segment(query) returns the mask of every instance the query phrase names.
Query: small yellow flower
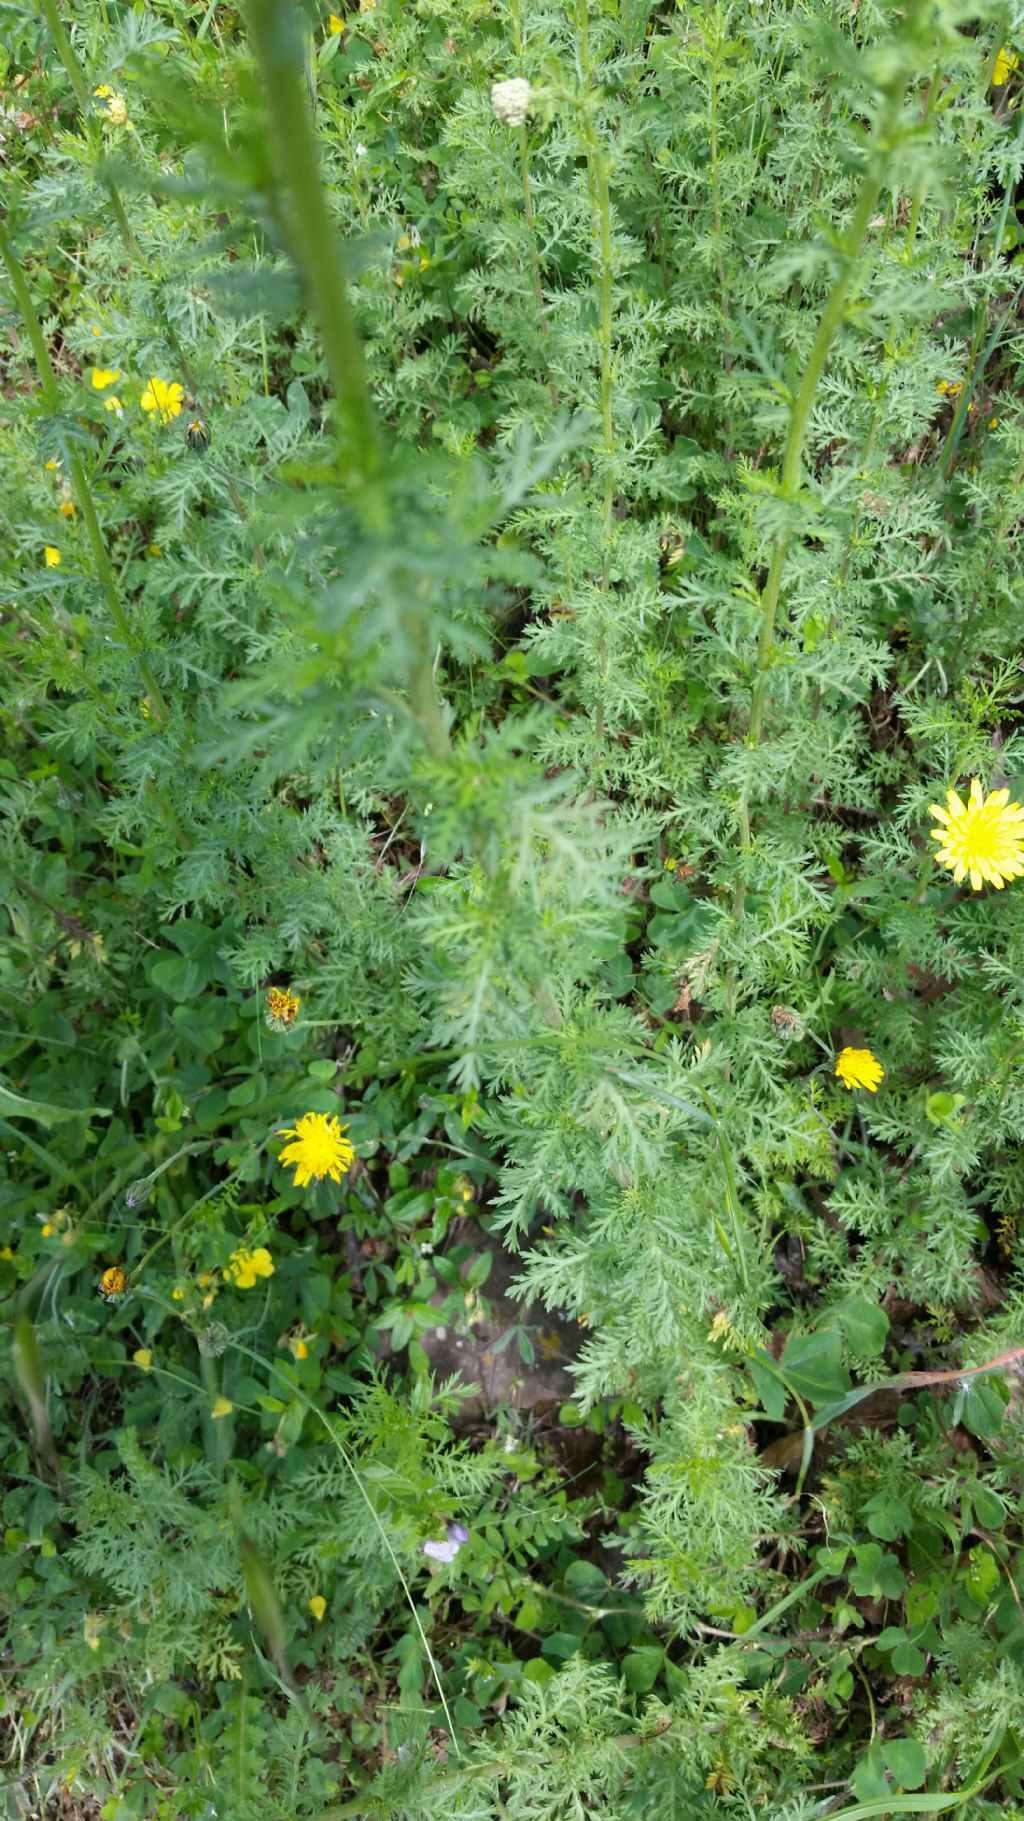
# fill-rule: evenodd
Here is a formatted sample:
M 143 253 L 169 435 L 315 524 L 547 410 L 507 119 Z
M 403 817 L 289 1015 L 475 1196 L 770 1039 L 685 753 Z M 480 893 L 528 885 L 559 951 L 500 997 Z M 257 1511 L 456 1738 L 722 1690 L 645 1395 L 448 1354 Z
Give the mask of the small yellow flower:
M 279 1129 L 278 1134 L 295 1140 L 280 1153 L 280 1163 L 295 1166 L 294 1186 L 301 1188 L 327 1177 L 339 1184 L 353 1159 L 354 1151 L 336 1116 L 310 1112 L 301 1116 L 294 1128 Z
M 874 1094 L 886 1072 L 870 1050 L 845 1046 L 836 1059 L 835 1074 L 849 1090 L 862 1086 Z
M 139 1348 L 132 1355 L 132 1360 L 142 1371 L 147 1372 L 152 1371 L 153 1357 L 151 1350 L 147 1348 Z
M 274 986 L 268 989 L 266 995 L 266 1014 L 267 1022 L 271 1029 L 281 1032 L 291 1027 L 294 1023 L 301 1006 L 301 997 L 287 989 Z
M 114 384 L 121 376 L 121 369 L 108 369 L 93 367 L 91 373 L 91 383 L 93 388 L 97 390 L 103 390 Z
M 328 32 L 332 35 L 338 35 L 342 33 L 344 29 L 344 22 L 338 15 L 331 13 L 328 18 Z
M 992 86 L 1004 86 L 1013 72 L 1019 67 L 1019 57 L 1008 47 L 1004 46 L 998 51 L 992 77 Z
M 60 550 L 55 547 L 48 545 L 44 547 L 44 555 L 45 565 L 50 568 L 53 568 L 60 565 L 62 559 Z
M 185 1291 L 183 1287 L 179 1285 L 173 1288 L 171 1292 L 171 1300 L 178 1302 L 183 1302 L 185 1298 Z
M 70 498 L 59 501 L 58 510 L 61 515 L 68 519 L 74 519 L 76 512 L 76 508 L 74 503 Z
M 308 1608 L 318 1623 L 322 1621 L 327 1609 L 327 1604 L 326 1600 L 323 1596 L 318 1594 L 311 1597 L 308 1602 Z
M 223 1396 L 217 1396 L 211 1408 L 211 1416 L 214 1420 L 218 1420 L 231 1414 L 234 1407 L 231 1401 Z
M 988 427 L 990 430 L 998 427 L 1000 420 L 998 416 L 993 416 L 989 421 Z
M 302 1336 L 291 1336 L 288 1341 L 288 1345 L 293 1357 L 298 1361 L 306 1359 L 309 1351 L 307 1341 Z
M 147 720 L 151 719 L 152 706 L 150 698 L 147 694 L 140 699 L 140 712 L 143 718 Z
M 168 382 L 156 376 L 152 376 L 140 400 L 141 408 L 147 412 L 157 412 L 161 423 L 167 424 L 180 414 L 184 397 L 183 387 L 177 382 Z
M 105 103 L 101 111 L 104 124 L 116 127 L 122 127 L 130 125 L 126 102 L 123 96 L 113 91 L 105 84 L 93 92 Z
M 102 330 L 98 324 L 91 324 L 91 332 L 94 338 L 98 339 L 102 337 Z
M 969 800 L 966 806 L 954 788 L 947 791 L 946 808 L 932 804 L 931 811 L 941 826 L 931 830 L 932 838 L 941 843 L 936 855 L 937 862 L 952 872 L 956 885 L 969 875 L 973 891 L 980 891 L 986 882 L 1001 890 L 1006 881 L 1024 874 L 1024 807 L 1009 800 L 1009 791 L 1006 787 L 984 796 L 980 780 L 974 777 L 971 782 Z
M 51 458 L 44 465 L 46 472 L 52 472 L 59 470 L 61 463 L 59 459 Z
M 103 1296 L 109 1301 L 117 1301 L 126 1293 L 128 1282 L 126 1274 L 120 1266 L 111 1266 L 104 1271 L 100 1279 L 99 1288 Z
M 153 557 L 160 557 L 162 554 L 162 548 L 159 544 L 153 543 L 147 547 L 147 554 Z
M 959 396 L 962 390 L 962 382 L 943 379 L 937 382 L 936 390 L 942 396 L 955 399 Z
M 46 1222 L 41 1229 L 41 1233 L 42 1237 L 47 1238 L 52 1237 L 56 1230 L 55 1226 L 51 1222 Z
M 223 1273 L 224 1280 L 233 1282 L 238 1289 L 254 1288 L 259 1278 L 268 1278 L 274 1274 L 274 1265 L 270 1252 L 265 1248 L 261 1247 L 254 1250 L 239 1248 L 231 1256 L 228 1266 Z
M 0 1248 L 0 1259 L 7 1261 L 13 1260 L 14 1256 L 14 1251 L 9 1245 Z

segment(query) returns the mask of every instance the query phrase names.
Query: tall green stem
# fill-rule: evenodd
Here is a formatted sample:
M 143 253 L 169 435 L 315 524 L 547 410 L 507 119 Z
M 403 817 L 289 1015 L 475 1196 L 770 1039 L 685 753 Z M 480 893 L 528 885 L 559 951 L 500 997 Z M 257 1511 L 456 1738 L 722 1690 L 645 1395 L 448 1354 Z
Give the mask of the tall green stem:
M 612 467 L 615 450 L 613 411 L 612 324 L 613 314 L 613 272 L 609 161 L 594 124 L 593 111 L 595 105 L 594 70 L 590 54 L 588 0 L 577 0 L 577 50 L 584 93 L 582 98 L 584 142 L 587 154 L 588 179 L 594 218 L 598 305 L 599 397 L 605 470 L 604 489 L 604 512 L 606 537 L 611 531 L 613 497 Z
M 796 502 L 801 484 L 803 454 L 815 396 L 835 337 L 842 322 L 859 267 L 859 261 L 882 186 L 886 158 L 899 117 L 907 80 L 902 78 L 888 89 L 853 216 L 840 244 L 841 266 L 822 314 L 801 383 L 792 404 L 782 467 L 780 496 L 788 505 Z M 755 680 L 753 685 L 748 745 L 756 748 L 762 737 L 782 578 L 794 531 L 787 528 L 775 539 L 762 596 Z M 738 810 L 742 847 L 749 848 L 751 841 L 748 787 L 744 785 Z M 737 910 L 742 909 L 742 885 L 737 894 Z
M 301 15 L 291 0 L 247 0 L 245 12 L 264 91 L 274 172 L 288 211 L 282 219 L 296 266 L 304 280 L 319 328 L 333 390 L 337 469 L 367 536 L 383 541 L 391 533 L 392 513 L 383 439 L 372 399 L 361 345 L 349 297 L 340 243 L 321 179 L 318 148 L 308 94 Z M 412 707 L 433 757 L 443 761 L 450 747 L 434 680 L 429 623 L 408 589 L 399 610 L 407 652 L 407 684 Z
M 81 514 L 89 543 L 96 577 L 118 631 L 127 648 L 134 653 L 150 699 L 151 712 L 161 722 L 167 719 L 166 703 L 119 592 L 81 456 L 76 452 L 69 457 L 69 473 L 76 505 Z M 56 414 L 60 408 L 60 392 L 48 349 L 26 280 L 4 224 L 0 221 L 0 258 L 4 266 L 33 351 L 44 402 L 51 413 Z
M 528 129 L 525 122 L 516 130 L 518 141 L 524 213 L 529 235 L 532 284 L 538 312 L 538 320 L 542 333 L 547 334 L 548 326 L 544 304 L 529 163 Z M 511 0 L 511 15 L 516 58 L 521 68 L 525 53 L 525 39 L 522 8 L 522 0 Z
M 383 448 L 339 250 L 337 227 L 331 216 L 320 177 L 318 150 L 308 101 L 303 40 L 297 8 L 279 0 L 248 0 L 246 11 L 251 41 L 262 79 L 275 173 L 288 202 L 287 232 L 293 256 L 307 286 L 320 333 L 335 396 L 335 427 L 339 470 L 353 491 L 353 502 L 367 529 L 384 534 L 391 514 L 383 477 Z

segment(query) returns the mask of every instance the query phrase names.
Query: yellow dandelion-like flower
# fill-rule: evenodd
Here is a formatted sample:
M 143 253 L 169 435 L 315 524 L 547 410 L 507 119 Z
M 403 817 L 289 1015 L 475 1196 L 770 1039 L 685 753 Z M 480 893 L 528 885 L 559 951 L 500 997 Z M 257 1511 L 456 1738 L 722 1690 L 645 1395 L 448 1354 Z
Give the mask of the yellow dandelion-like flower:
M 59 459 L 55 458 L 50 458 L 44 465 L 46 472 L 54 472 L 60 469 L 61 463 Z
M 264 1247 L 253 1249 L 239 1248 L 232 1254 L 227 1267 L 223 1273 L 224 1279 L 233 1283 L 238 1289 L 254 1288 L 259 1278 L 268 1278 L 274 1274 L 274 1265 L 270 1252 Z
M 91 382 L 93 389 L 102 391 L 115 383 L 121 376 L 121 369 L 109 369 L 93 367 L 91 371 Z
M 215 1421 L 231 1414 L 234 1407 L 231 1401 L 223 1396 L 218 1396 L 214 1401 L 211 1408 L 211 1416 Z
M 992 86 L 1004 86 L 1012 74 L 1019 66 L 1019 58 L 1012 50 L 1004 46 L 998 51 L 992 77 Z
M 144 1372 L 152 1371 L 153 1355 L 149 1348 L 139 1348 L 132 1355 L 132 1361 Z
M 287 989 L 271 987 L 266 992 L 266 1020 L 271 1029 L 281 1032 L 291 1027 L 294 1023 L 301 1006 L 301 997 Z
M 308 1602 L 308 1608 L 318 1623 L 321 1622 L 326 1612 L 327 1606 L 326 1600 L 323 1596 L 318 1594 L 311 1597 Z
M 295 1166 L 294 1186 L 301 1188 L 327 1177 L 339 1184 L 353 1159 L 354 1151 L 336 1116 L 310 1112 L 303 1115 L 293 1128 L 280 1129 L 278 1134 L 294 1140 L 280 1153 L 280 1163 Z
M 328 32 L 332 35 L 338 35 L 342 33 L 344 29 L 344 22 L 338 15 L 331 13 L 328 18 Z
M 959 884 L 968 876 L 973 890 L 980 891 L 986 882 L 1001 890 L 1006 881 L 1024 874 L 1024 809 L 1019 803 L 1010 801 L 1008 788 L 1004 788 L 984 795 L 980 779 L 973 778 L 966 806 L 954 788 L 947 791 L 946 807 L 931 805 L 931 811 L 941 826 L 931 830 L 932 837 L 941 844 L 936 854 L 937 861 L 953 873 L 954 883 Z
M 45 565 L 49 568 L 58 567 L 62 560 L 60 549 L 48 545 L 44 547 L 44 557 Z
M 840 1052 L 836 1061 L 835 1074 L 849 1090 L 862 1086 L 872 1093 L 876 1092 L 879 1084 L 884 1077 L 885 1071 L 870 1049 L 846 1046 Z
M 73 519 L 76 514 L 76 507 L 74 502 L 69 498 L 60 501 L 58 507 L 59 514 L 68 519 Z
M 156 412 L 161 423 L 165 424 L 171 421 L 181 413 L 184 396 L 183 388 L 179 382 L 168 382 L 156 376 L 152 376 L 140 400 L 141 408 L 148 413 Z
M 125 1294 L 128 1286 L 128 1281 L 125 1271 L 119 1266 L 111 1266 L 104 1271 L 100 1278 L 99 1287 L 101 1294 L 109 1301 L 117 1301 Z

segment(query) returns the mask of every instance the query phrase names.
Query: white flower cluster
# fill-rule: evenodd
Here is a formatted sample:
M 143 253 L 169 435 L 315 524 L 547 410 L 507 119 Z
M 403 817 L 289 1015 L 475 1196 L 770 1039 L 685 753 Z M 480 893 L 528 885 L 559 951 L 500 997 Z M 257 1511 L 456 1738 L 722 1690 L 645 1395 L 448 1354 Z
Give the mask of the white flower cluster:
M 513 78 L 493 83 L 491 90 L 491 101 L 494 114 L 499 121 L 510 126 L 517 127 L 524 123 L 530 103 L 532 91 L 530 82 L 521 78 Z

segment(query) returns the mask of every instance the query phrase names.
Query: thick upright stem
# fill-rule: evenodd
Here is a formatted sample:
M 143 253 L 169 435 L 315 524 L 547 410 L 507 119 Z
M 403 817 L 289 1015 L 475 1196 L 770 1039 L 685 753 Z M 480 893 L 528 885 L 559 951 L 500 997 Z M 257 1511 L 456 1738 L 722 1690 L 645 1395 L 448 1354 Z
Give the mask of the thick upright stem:
M 613 314 L 613 272 L 609 160 L 594 125 L 593 116 L 595 73 L 590 54 L 588 0 L 577 0 L 577 56 L 584 93 L 582 98 L 584 143 L 586 147 L 588 179 L 593 210 L 597 280 L 598 312 L 599 397 L 605 470 L 604 489 L 604 513 L 606 538 L 610 535 L 614 492 L 612 478 L 615 443 L 613 412 L 612 328 Z
M 307 89 L 303 33 L 299 9 L 289 0 L 247 0 L 245 12 L 264 91 L 275 176 L 287 205 L 286 230 L 294 261 L 304 280 L 317 321 L 335 398 L 334 415 L 338 475 L 349 491 L 353 508 L 369 537 L 384 540 L 390 533 L 392 514 L 382 434 L 372 400 L 363 352 L 350 302 L 338 234 L 321 179 L 318 149 Z M 412 707 L 433 757 L 443 761 L 450 747 L 434 680 L 429 623 L 410 592 L 400 610 L 407 649 L 406 680 Z
M 389 520 L 389 505 L 383 481 L 383 448 L 343 268 L 336 225 L 331 216 L 320 177 L 318 149 L 308 102 L 302 32 L 297 8 L 279 0 L 248 0 L 246 11 L 252 44 L 262 79 L 275 172 L 290 206 L 286 227 L 293 255 L 307 286 L 320 333 L 335 396 L 335 425 L 339 470 L 352 489 L 354 505 L 367 528 L 382 534 Z
M 854 213 L 841 245 L 842 264 L 825 306 L 797 394 L 792 404 L 781 474 L 781 496 L 788 504 L 796 501 L 801 483 L 803 454 L 814 400 L 831 348 L 842 321 L 858 270 L 860 257 L 882 186 L 885 157 L 899 117 L 905 86 L 903 81 L 888 91 Z M 770 556 L 769 571 L 762 594 L 756 672 L 752 695 L 748 746 L 761 744 L 783 573 L 793 534 L 788 528 L 776 539 Z M 748 848 L 751 841 L 748 789 L 744 786 L 738 811 L 742 847 Z M 742 886 L 737 893 L 737 910 L 742 909 Z

